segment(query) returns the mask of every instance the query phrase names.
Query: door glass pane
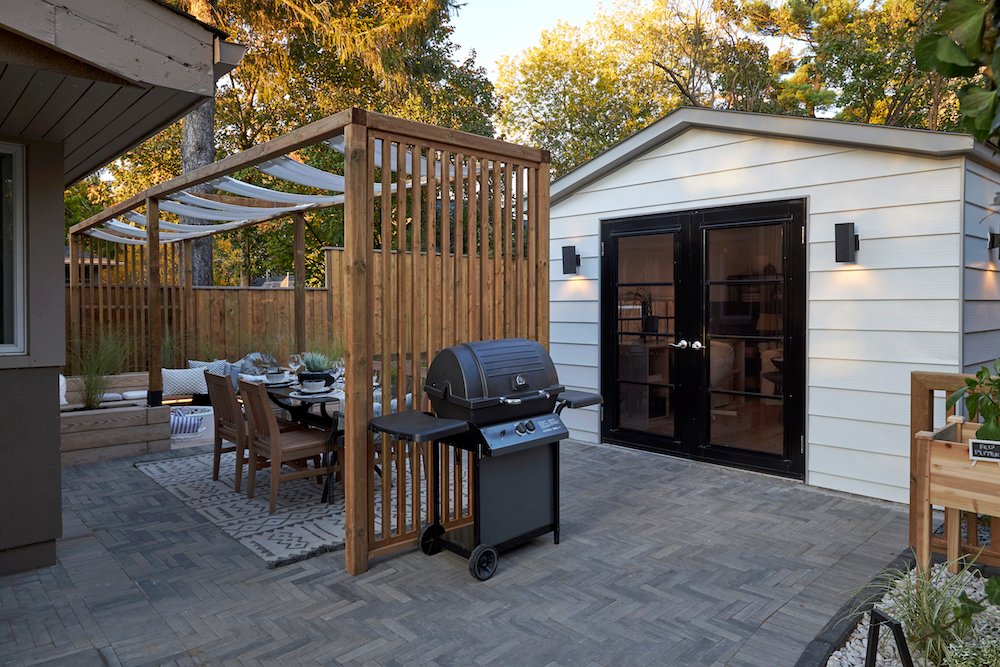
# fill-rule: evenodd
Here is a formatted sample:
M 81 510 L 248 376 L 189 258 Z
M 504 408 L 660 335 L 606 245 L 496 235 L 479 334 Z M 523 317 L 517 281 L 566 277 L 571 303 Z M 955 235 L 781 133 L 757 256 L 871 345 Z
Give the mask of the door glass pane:
M 706 255 L 706 276 L 709 281 L 743 280 L 750 279 L 780 279 L 782 268 L 782 224 L 759 225 L 712 230 L 708 231 L 708 245 Z
M 674 294 L 675 288 L 671 285 L 632 285 L 618 287 L 618 333 L 673 334 L 674 308 L 675 303 Z
M 752 339 L 716 338 L 711 340 L 707 354 L 708 364 L 708 383 L 710 388 L 715 390 L 761 394 L 769 396 L 780 396 L 782 387 L 782 345 L 780 341 L 763 341 Z
M 783 286 L 780 284 L 753 282 L 734 284 L 711 284 L 708 289 L 709 302 L 707 308 L 709 334 L 716 335 L 751 336 L 768 336 L 781 337 L 783 329 Z
M 618 375 L 620 380 L 661 385 L 671 385 L 675 360 L 675 351 L 665 342 L 658 342 L 646 336 L 636 335 L 619 336 L 618 351 Z
M 622 382 L 619 385 L 619 426 L 622 428 L 656 434 L 674 438 L 674 409 L 671 388 Z
M 784 440 L 782 402 L 781 398 L 767 398 L 756 396 L 747 396 L 711 391 L 710 396 L 710 443 L 713 445 L 736 448 L 780 456 L 784 454 Z
M 705 230 L 705 260 L 704 277 L 707 288 L 705 324 L 710 340 L 706 356 L 709 406 L 708 442 L 712 445 L 784 456 L 783 405 L 783 333 L 784 291 L 783 224 L 771 224 Z
M 618 283 L 672 283 L 674 279 L 674 233 L 623 237 L 618 239 Z

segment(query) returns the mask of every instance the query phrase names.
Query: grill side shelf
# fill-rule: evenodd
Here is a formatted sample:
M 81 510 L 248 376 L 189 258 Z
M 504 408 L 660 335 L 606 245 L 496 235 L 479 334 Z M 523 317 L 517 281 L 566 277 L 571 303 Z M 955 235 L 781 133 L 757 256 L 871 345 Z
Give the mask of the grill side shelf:
M 425 413 L 413 410 L 409 410 L 373 418 L 369 423 L 370 430 L 385 433 L 406 440 L 420 442 L 436 442 L 448 437 L 468 432 L 469 428 L 468 422 L 461 420 L 439 418 Z

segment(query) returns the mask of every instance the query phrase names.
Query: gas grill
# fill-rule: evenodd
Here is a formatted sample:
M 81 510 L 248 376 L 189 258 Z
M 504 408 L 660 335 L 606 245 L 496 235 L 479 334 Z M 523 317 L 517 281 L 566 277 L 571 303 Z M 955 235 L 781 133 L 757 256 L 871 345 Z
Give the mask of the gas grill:
M 550 532 L 559 543 L 559 442 L 569 434 L 559 414 L 566 407 L 577 408 L 600 403 L 600 396 L 567 390 L 560 384 L 551 358 L 540 344 L 522 338 L 460 344 L 437 353 L 429 368 L 424 387 L 435 414 L 407 411 L 373 418 L 370 428 L 405 440 L 439 442 L 473 454 L 473 523 L 447 532 L 440 521 L 440 483 L 434 485 L 434 520 L 421 531 L 418 545 L 428 556 L 445 549 L 469 558 L 470 573 L 479 580 L 489 579 L 497 571 L 498 553 Z M 439 447 L 433 445 L 431 471 L 440 472 Z

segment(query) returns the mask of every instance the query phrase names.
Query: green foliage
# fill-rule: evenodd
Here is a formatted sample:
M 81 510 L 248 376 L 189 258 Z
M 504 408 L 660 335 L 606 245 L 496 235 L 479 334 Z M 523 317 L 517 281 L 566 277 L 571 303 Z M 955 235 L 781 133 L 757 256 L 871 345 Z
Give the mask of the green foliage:
M 79 355 L 74 366 L 82 379 L 82 393 L 84 406 L 89 409 L 99 408 L 101 396 L 106 393 L 110 381 L 109 376 L 123 373 L 134 350 L 130 340 L 123 332 L 112 330 L 99 332 L 92 340 L 81 342 Z
M 914 49 L 934 21 L 940 0 L 782 0 L 771 3 L 761 0 L 660 0 L 637 6 L 623 1 L 581 28 L 562 24 L 542 34 L 541 42 L 502 64 L 497 89 L 502 101 L 497 125 L 508 138 L 545 147 L 552 153 L 552 169 L 559 176 L 680 105 L 810 116 L 835 114 L 838 119 L 933 129 L 952 129 L 958 124 L 957 85 L 919 68 Z
M 949 563 L 933 568 L 888 571 L 881 585 L 892 599 L 890 612 L 901 623 L 910 648 L 924 657 L 929 665 L 942 665 L 950 646 L 966 640 L 973 626 L 973 617 L 984 609 L 983 605 L 970 599 L 965 591 L 966 583 L 977 574 L 971 570 L 973 561 L 969 560 L 961 566 L 957 574 L 953 575 L 946 570 Z M 996 591 L 996 584 L 990 584 L 989 590 Z M 990 597 L 991 604 L 996 598 Z
M 976 432 L 977 437 L 992 440 L 1000 440 L 1000 359 L 996 359 L 992 370 L 988 367 L 984 366 L 975 374 L 975 378 L 969 378 L 965 380 L 965 385 L 953 393 L 947 398 L 946 407 L 951 408 L 964 398 L 965 406 L 970 419 L 982 418 L 982 424 Z
M 307 349 L 326 357 L 328 363 L 343 358 L 345 354 L 345 348 L 342 342 L 336 337 L 331 337 L 329 340 L 321 337 L 314 337 L 307 341 Z
M 1000 664 L 1000 627 L 993 626 L 987 632 L 968 639 L 961 640 L 948 646 L 944 664 L 948 667 L 994 667 Z
M 321 372 L 330 368 L 330 360 L 325 354 L 318 352 L 311 351 L 303 354 L 302 359 L 305 369 L 310 372 Z
M 1000 6 L 993 0 L 984 3 L 977 0 L 949 0 L 928 35 L 917 44 L 915 51 L 918 64 L 923 69 L 937 72 L 944 76 L 969 80 L 958 93 L 962 127 L 979 139 L 997 138 L 1000 127 L 1000 105 L 996 80 L 1000 66 L 1000 52 L 996 51 L 997 26 L 1000 21 Z

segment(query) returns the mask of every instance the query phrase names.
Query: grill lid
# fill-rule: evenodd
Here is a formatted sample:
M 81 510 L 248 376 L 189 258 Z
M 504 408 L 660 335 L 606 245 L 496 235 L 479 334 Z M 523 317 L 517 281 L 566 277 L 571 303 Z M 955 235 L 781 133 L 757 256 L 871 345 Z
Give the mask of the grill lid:
M 441 351 L 434 358 L 429 368 L 424 388 L 431 398 L 437 413 L 441 415 L 441 403 L 447 403 L 465 408 L 478 409 L 504 404 L 515 405 L 528 401 L 545 401 L 531 407 L 531 412 L 551 411 L 558 393 L 565 389 L 559 384 L 554 365 L 546 350 L 538 342 L 525 339 L 505 339 L 460 344 Z

